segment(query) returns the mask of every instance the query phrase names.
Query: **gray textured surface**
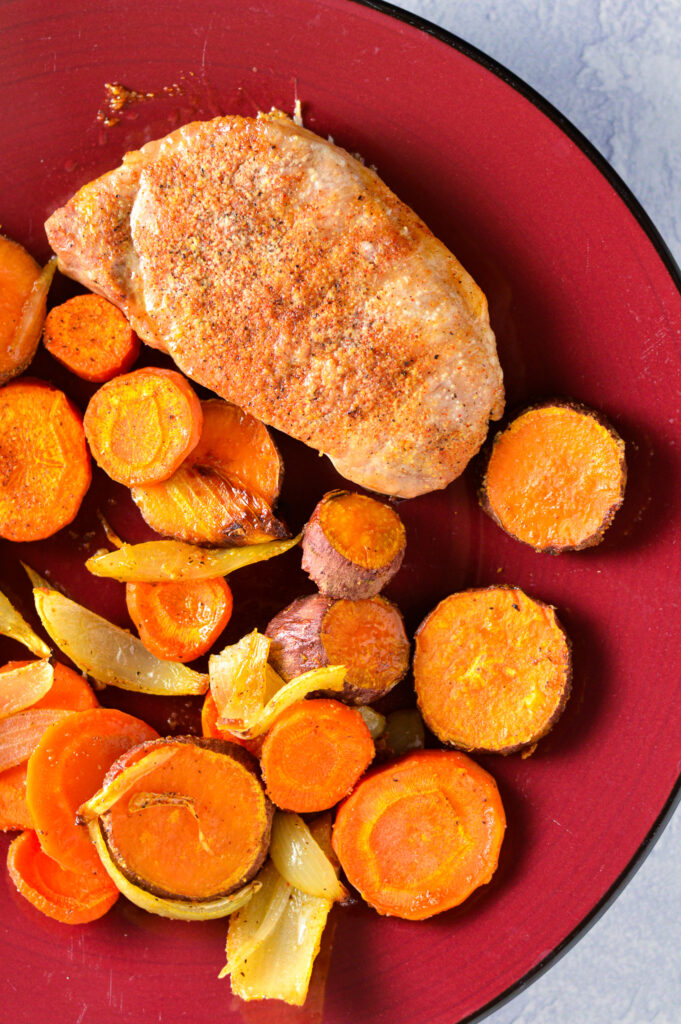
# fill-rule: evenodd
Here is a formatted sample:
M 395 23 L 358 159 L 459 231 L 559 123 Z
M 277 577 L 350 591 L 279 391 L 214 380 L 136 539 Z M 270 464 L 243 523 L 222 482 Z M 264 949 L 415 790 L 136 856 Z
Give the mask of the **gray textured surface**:
M 677 261 L 681 263 L 681 0 L 405 0 L 396 4 L 442 26 L 479 48 L 521 77 L 566 115 L 610 162 L 648 212 Z M 626 889 L 581 940 L 528 988 L 486 1018 L 486 1024 L 681 1024 L 681 807 Z

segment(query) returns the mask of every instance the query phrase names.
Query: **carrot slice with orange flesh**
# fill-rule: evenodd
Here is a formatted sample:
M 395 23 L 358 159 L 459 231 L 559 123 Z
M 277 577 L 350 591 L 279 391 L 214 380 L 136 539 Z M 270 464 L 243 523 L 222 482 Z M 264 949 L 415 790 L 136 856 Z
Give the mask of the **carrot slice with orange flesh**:
M 0 773 L 0 830 L 6 831 L 12 830 L 33 829 L 33 823 L 26 801 L 26 785 L 27 763 L 23 762 Z
M 264 425 L 229 403 L 218 400 L 202 402 L 203 426 L 199 443 L 170 479 L 155 485 L 134 487 L 132 495 L 146 522 L 158 533 L 191 543 L 216 545 L 253 544 L 290 536 L 287 530 L 271 511 L 279 491 L 282 468 L 280 456 Z
M 44 852 L 34 831 L 28 829 L 15 838 L 9 847 L 7 860 L 9 873 L 17 889 L 33 906 L 44 914 L 62 923 L 73 924 L 89 923 L 103 916 L 114 904 L 118 898 L 119 893 L 100 864 L 98 868 L 84 872 L 74 872 L 62 867 Z
M 374 757 L 374 744 L 368 729 L 358 711 L 330 698 L 297 702 L 279 717 L 266 736 L 261 753 L 261 765 L 269 797 L 279 808 L 303 813 L 325 810 L 333 806 L 351 790 Z
M 32 710 L 37 711 L 41 709 L 58 709 L 78 711 L 98 706 L 98 701 L 92 689 L 86 680 L 75 671 L 57 662 L 54 666 L 54 674 L 52 686 L 45 696 L 34 704 Z M 0 830 L 8 830 L 33 828 L 33 821 L 26 800 L 27 759 L 21 763 L 0 772 Z M 18 661 L 8 663 L 0 672 L 0 681 L 3 672 L 30 663 Z
M 2 440 L 0 451 L 0 536 L 13 541 L 35 541 L 51 536 L 75 518 L 91 480 L 90 460 L 80 415 L 64 393 L 42 381 L 24 378 L 10 383 L 0 389 L 0 436 Z
M 257 771 L 257 762 L 243 749 L 216 739 L 178 737 L 145 744 L 119 759 L 109 774 L 109 781 L 155 752 L 169 748 L 174 754 L 131 783 L 125 794 L 100 817 L 103 834 L 114 863 L 133 883 L 161 897 L 206 900 L 229 894 L 253 878 L 268 852 L 272 812 Z
M 497 865 L 505 828 L 505 815 L 495 780 L 467 756 L 458 752 L 429 750 L 413 753 L 367 775 L 338 809 L 331 842 L 349 881 L 379 913 L 419 921 L 462 903 L 477 887 L 490 881 Z
M 556 552 L 589 547 L 599 543 L 623 500 L 626 480 L 626 470 L 623 441 L 598 413 L 570 403 L 557 403 L 526 410 L 495 438 L 481 494 L 482 506 L 505 531 L 539 551 Z
M 47 729 L 29 760 L 27 780 L 27 804 L 43 849 L 63 866 L 73 871 L 87 871 L 99 866 L 99 858 L 85 826 L 76 824 L 76 810 L 98 790 L 111 764 L 126 750 L 158 735 L 152 728 L 142 721 L 115 709 L 95 708 L 74 713 Z
M 531 745 L 547 733 L 561 714 L 570 693 L 571 666 L 569 644 L 553 608 L 511 587 L 493 587 L 456 593 L 442 601 L 417 629 L 414 663 L 414 681 L 419 707 L 427 726 L 444 742 L 465 750 L 508 753 Z
M 159 658 L 187 662 L 193 660 L 208 652 L 225 628 L 231 616 L 233 604 L 231 590 L 223 578 L 219 577 L 211 580 L 152 583 L 126 583 L 126 601 L 129 613 L 145 646 Z
M 102 386 L 90 400 L 84 418 L 86 436 L 95 460 L 111 478 L 127 486 L 154 484 L 169 478 L 198 443 L 202 424 L 201 403 L 186 379 L 176 371 L 153 368 L 144 368 L 115 378 Z
M 138 338 L 119 309 L 101 296 L 89 293 L 76 296 L 55 307 L 47 314 L 43 330 L 43 344 L 50 354 L 69 370 L 84 380 L 96 383 L 103 383 L 120 374 L 127 373 L 139 355 L 140 345 Z
M 0 385 L 22 373 L 30 364 L 38 345 L 45 315 L 47 294 L 56 268 L 56 260 L 51 260 L 43 270 L 20 244 L 0 235 Z
M 34 705 L 35 708 L 52 708 L 79 711 L 98 707 L 99 703 L 93 689 L 85 678 L 70 668 L 60 663 L 55 663 L 53 683 L 51 688 L 45 696 Z
M 265 424 L 231 403 L 216 398 L 201 402 L 204 418 L 201 438 L 195 454 L 195 461 L 205 468 L 218 467 L 229 478 L 238 482 L 251 493 L 259 495 L 272 507 L 279 496 L 283 473 L 283 463 L 278 450 Z

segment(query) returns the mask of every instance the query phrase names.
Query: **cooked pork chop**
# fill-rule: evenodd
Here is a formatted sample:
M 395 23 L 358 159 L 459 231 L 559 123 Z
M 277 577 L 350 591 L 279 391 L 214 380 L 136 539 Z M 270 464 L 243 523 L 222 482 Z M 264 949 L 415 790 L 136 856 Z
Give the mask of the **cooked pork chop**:
M 484 295 L 456 259 L 370 169 L 344 151 L 275 112 L 258 118 L 227 117 L 192 123 L 125 156 L 120 167 L 85 186 L 47 221 L 46 230 L 62 271 L 119 305 L 143 341 L 168 350 L 179 367 L 190 377 L 266 422 L 328 455 L 341 475 L 376 492 L 409 497 L 445 486 L 461 472 L 487 436 L 488 419 L 501 416 L 504 387 Z

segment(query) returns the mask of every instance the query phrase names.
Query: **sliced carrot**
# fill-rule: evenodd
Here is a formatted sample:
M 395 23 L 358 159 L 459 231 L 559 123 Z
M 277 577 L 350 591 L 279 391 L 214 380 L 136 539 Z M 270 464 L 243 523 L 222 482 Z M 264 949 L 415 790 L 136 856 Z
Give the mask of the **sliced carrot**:
M 199 441 L 203 417 L 199 400 L 187 380 L 177 371 L 155 368 L 144 368 L 115 378 L 104 384 L 90 400 L 84 418 L 86 436 L 95 460 L 111 478 L 127 486 L 154 484 L 169 478 Z
M 172 756 L 156 762 L 149 771 L 134 779 L 120 798 L 100 816 L 103 835 L 115 865 L 134 884 L 161 897 L 191 900 L 210 900 L 237 890 L 255 875 L 267 855 L 273 811 L 260 780 L 256 762 L 245 750 L 220 740 L 186 736 L 148 742 L 122 756 L 111 768 L 103 788 L 160 751 L 167 751 Z
M 12 541 L 34 541 L 51 536 L 75 518 L 91 480 L 91 468 L 80 414 L 63 392 L 42 381 L 24 378 L 0 388 L 0 536 Z
M 85 380 L 96 383 L 102 383 L 129 371 L 139 355 L 140 345 L 139 340 L 120 310 L 107 300 L 98 295 L 88 293 L 78 295 L 55 307 L 47 315 L 43 330 L 43 343 L 52 356 L 73 373 Z
M 323 811 L 333 806 L 352 789 L 373 758 L 374 744 L 368 729 L 359 712 L 332 699 L 303 700 L 288 708 L 277 720 L 267 734 L 262 748 L 261 765 L 268 793 L 273 802 L 282 809 L 300 812 Z
M 23 762 L 0 773 L 0 830 L 9 831 L 33 828 L 33 821 L 26 802 L 26 785 L 27 763 Z
M 600 414 L 570 402 L 559 402 L 531 408 L 520 415 L 495 439 L 481 493 L 481 505 L 505 531 L 538 550 L 552 553 L 589 547 L 599 543 L 623 500 L 626 481 L 624 442 Z
M 91 686 L 84 677 L 70 668 L 60 663 L 54 663 L 54 677 L 51 690 L 33 706 L 37 708 L 53 708 L 79 711 L 99 707 L 99 702 Z
M 135 487 L 131 493 L 146 522 L 158 533 L 191 543 L 216 545 L 253 544 L 289 536 L 287 529 L 273 514 L 272 507 L 279 492 L 282 470 L 281 459 L 265 425 L 229 403 L 218 399 L 202 402 L 203 424 L 200 442 L 171 478 L 159 484 Z
M 259 759 L 264 737 L 258 737 L 251 740 L 242 738 L 226 729 L 218 726 L 218 709 L 212 693 L 209 689 L 203 701 L 201 715 L 202 735 L 207 738 L 218 738 L 242 746 Z
M 38 345 L 45 315 L 47 294 L 56 268 L 56 260 L 51 261 L 43 270 L 20 244 L 0 235 L 0 385 L 22 373 L 30 364 Z
M 218 399 L 202 401 L 204 420 L 201 438 L 196 455 L 196 462 L 206 468 L 213 466 L 223 471 L 228 478 L 238 482 L 251 493 L 260 495 L 270 506 L 274 505 L 279 495 L 283 476 L 283 461 L 267 427 L 262 422 L 231 403 Z
M 43 851 L 34 830 L 23 831 L 9 846 L 7 862 L 9 873 L 17 889 L 33 906 L 44 914 L 62 923 L 73 924 L 89 923 L 103 916 L 114 904 L 118 898 L 119 893 L 100 864 L 98 868 L 84 872 L 74 872 L 62 867 Z
M 490 881 L 496 868 L 505 828 L 505 814 L 494 778 L 462 753 L 430 750 L 413 753 L 367 775 L 338 810 L 332 836 L 333 846 L 348 880 L 379 913 L 414 920 L 424 919 L 462 903 L 477 887 Z
M 129 613 L 138 631 L 140 638 L 149 651 L 159 658 L 187 662 L 194 660 L 209 651 L 226 626 L 231 616 L 233 603 L 231 590 L 223 577 L 205 580 L 152 583 L 126 583 L 126 601 Z
M 76 824 L 75 818 L 78 807 L 98 790 L 110 766 L 123 752 L 140 743 L 158 737 L 156 731 L 140 720 L 115 709 L 95 708 L 75 713 L 48 728 L 29 760 L 27 782 L 27 804 L 44 850 L 63 866 L 73 871 L 86 871 L 98 867 L 99 859 L 85 826 Z
M 45 696 L 33 705 L 33 710 L 46 709 L 58 709 L 78 711 L 99 706 L 94 692 L 86 680 L 76 672 L 58 662 L 54 666 L 54 676 L 52 686 Z M 0 773 L 0 830 L 12 830 L 34 828 L 33 821 L 26 800 L 27 760 Z M 9 663 L 0 670 L 0 680 L 3 672 L 30 663 L 18 661 Z
M 502 586 L 460 592 L 447 597 L 429 614 L 417 630 L 414 663 L 414 680 L 418 703 L 425 722 L 441 741 L 466 750 L 509 753 L 536 743 L 555 724 L 570 694 L 570 647 L 553 608 L 513 587 Z

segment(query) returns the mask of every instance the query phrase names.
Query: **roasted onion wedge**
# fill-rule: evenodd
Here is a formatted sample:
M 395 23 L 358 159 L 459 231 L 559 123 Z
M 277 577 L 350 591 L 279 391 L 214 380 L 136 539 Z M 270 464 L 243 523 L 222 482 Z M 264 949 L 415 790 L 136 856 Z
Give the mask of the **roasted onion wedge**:
M 93 575 L 111 578 L 126 582 L 160 582 L 184 579 L 208 579 L 227 575 L 238 569 L 257 562 L 264 561 L 284 553 L 299 543 L 301 535 L 291 539 L 270 541 L 243 547 L 223 548 L 204 548 L 178 540 L 164 540 L 150 541 L 138 544 L 123 544 L 117 550 L 98 552 L 86 561 L 86 566 Z
M 51 653 L 50 648 L 34 631 L 14 607 L 4 593 L 0 592 L 0 633 L 17 641 L 27 648 L 39 658 L 49 658 Z
M 165 696 L 203 694 L 208 688 L 208 676 L 195 671 L 180 663 L 158 659 L 150 653 L 138 638 L 54 590 L 34 588 L 34 598 L 37 611 L 46 630 L 57 645 L 82 671 L 100 683 L 138 692 Z
M 209 920 L 228 916 L 245 905 L 260 888 L 260 881 L 253 881 L 230 895 L 211 900 L 193 902 L 159 897 L 135 885 L 118 869 L 112 859 L 102 833 L 98 818 L 88 823 L 88 830 L 105 870 L 123 896 L 131 902 L 145 911 L 176 920 L 194 921 Z

